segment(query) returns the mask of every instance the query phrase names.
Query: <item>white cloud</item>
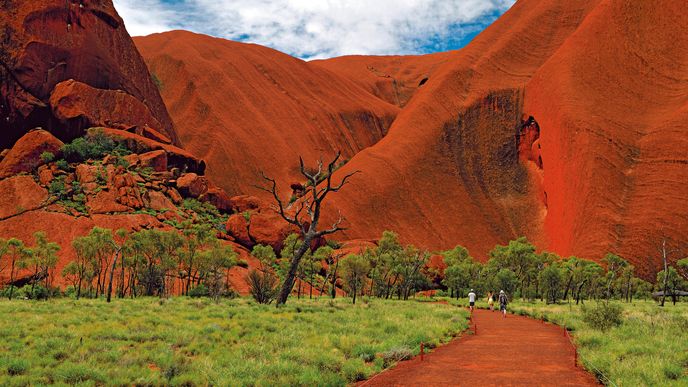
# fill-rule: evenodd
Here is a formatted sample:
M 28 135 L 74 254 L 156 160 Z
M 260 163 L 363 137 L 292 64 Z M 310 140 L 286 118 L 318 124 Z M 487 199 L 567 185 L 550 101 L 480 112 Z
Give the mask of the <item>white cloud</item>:
M 316 58 L 355 54 L 402 54 L 419 53 L 450 48 L 461 42 L 464 36 L 481 29 L 513 4 L 514 0 L 115 0 L 115 5 L 132 35 L 142 35 L 174 29 L 184 29 L 226 38 L 265 45 L 302 58 Z

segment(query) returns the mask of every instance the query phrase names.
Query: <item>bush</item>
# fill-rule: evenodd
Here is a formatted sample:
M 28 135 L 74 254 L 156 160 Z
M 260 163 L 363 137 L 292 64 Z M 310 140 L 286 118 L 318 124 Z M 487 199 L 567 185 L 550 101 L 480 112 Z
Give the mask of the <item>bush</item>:
M 188 296 L 193 297 L 191 298 L 208 297 L 209 295 L 209 291 L 207 287 L 203 284 L 199 284 L 199 285 L 193 288 L 188 292 Z
M 59 199 L 64 199 L 67 195 L 67 188 L 64 182 L 64 176 L 59 176 L 52 181 L 49 186 L 49 193 L 54 196 L 55 196 Z
M 583 320 L 591 327 L 602 331 L 606 331 L 611 328 L 621 325 L 622 321 L 622 308 L 618 305 L 602 302 L 591 308 L 583 308 Z
M 69 170 L 69 164 L 65 159 L 61 159 L 57 161 L 56 160 L 56 165 L 60 170 L 67 171 Z
M 49 289 L 42 285 L 36 283 L 32 290 L 32 285 L 26 285 L 19 289 L 18 295 L 25 298 L 33 300 L 45 300 L 52 296 L 59 295 L 59 288 L 56 294 L 56 289 Z
M 43 162 L 45 163 L 49 163 L 53 161 L 55 157 L 55 155 L 51 152 L 46 152 L 48 151 L 41 153 L 40 157 Z
M 277 277 L 273 274 L 269 272 L 264 272 L 253 270 L 249 272 L 248 278 L 250 294 L 259 304 L 270 304 L 277 296 L 278 290 L 277 286 L 278 282 Z
M 385 368 L 389 367 L 391 365 L 396 362 L 407 360 L 411 359 L 413 355 L 410 349 L 406 347 L 396 347 L 398 348 L 393 348 L 387 351 L 382 354 L 383 364 Z
M 88 130 L 87 136 L 77 138 L 70 143 L 63 145 L 62 151 L 66 160 L 73 162 L 79 162 L 91 159 L 100 159 L 107 154 L 120 155 L 118 156 L 129 154 L 129 150 L 105 134 L 101 128 L 93 128 Z
M 21 375 L 25 373 L 29 367 L 27 360 L 15 358 L 8 361 L 7 364 L 7 373 L 13 376 L 17 375 Z

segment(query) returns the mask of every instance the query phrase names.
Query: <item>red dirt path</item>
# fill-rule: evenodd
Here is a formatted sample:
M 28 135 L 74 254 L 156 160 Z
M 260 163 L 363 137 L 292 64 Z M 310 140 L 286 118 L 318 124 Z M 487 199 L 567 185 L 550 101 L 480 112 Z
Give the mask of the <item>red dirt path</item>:
M 478 386 L 495 385 L 516 385 L 589 386 L 598 385 L 594 377 L 580 368 L 574 367 L 574 350 L 561 327 L 520 316 L 509 315 L 505 319 L 498 311 L 476 310 L 472 318 L 477 326 L 477 335 L 467 334 L 427 355 L 422 363 L 418 357 L 406 362 L 401 362 L 394 368 L 382 373 L 358 386 L 389 386 L 412 385 L 434 386 L 443 385 Z

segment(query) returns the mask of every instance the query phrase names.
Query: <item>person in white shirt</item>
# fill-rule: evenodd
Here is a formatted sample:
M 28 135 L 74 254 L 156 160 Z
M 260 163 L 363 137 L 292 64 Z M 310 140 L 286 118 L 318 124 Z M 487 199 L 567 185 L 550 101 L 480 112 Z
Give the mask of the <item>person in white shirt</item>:
M 472 288 L 468 294 L 470 309 L 471 313 L 472 312 L 475 304 L 476 296 L 473 289 Z

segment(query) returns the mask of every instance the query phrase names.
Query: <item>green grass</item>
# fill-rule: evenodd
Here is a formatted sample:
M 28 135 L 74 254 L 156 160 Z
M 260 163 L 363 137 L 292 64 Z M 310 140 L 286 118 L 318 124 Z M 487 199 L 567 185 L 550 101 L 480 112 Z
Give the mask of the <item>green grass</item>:
M 594 374 L 602 373 L 618 386 L 688 386 L 688 303 L 677 303 L 675 307 L 669 303 L 663 308 L 651 301 L 635 301 L 629 304 L 617 302 L 623 309 L 623 323 L 605 332 L 593 329 L 583 320 L 581 307 L 574 304 L 546 305 L 542 303 L 513 302 L 510 306 L 510 310 L 516 313 L 545 319 L 560 325 L 564 325 L 569 329 L 579 351 L 580 359 L 587 369 Z M 596 301 L 588 301 L 587 306 L 593 306 Z M 603 382 L 605 377 L 598 376 Z
M 418 353 L 420 341 L 432 347 L 446 341 L 467 327 L 467 312 L 452 306 L 428 303 L 374 300 L 352 306 L 349 299 L 309 301 L 292 300 L 283 308 L 255 304 L 247 299 L 224 300 L 217 304 L 205 299 L 176 298 L 165 300 L 148 298 L 133 300 L 115 300 L 111 305 L 99 300 L 56 299 L 45 302 L 0 300 L 0 385 L 82 384 L 89 385 L 342 385 L 363 379 L 402 358 Z

